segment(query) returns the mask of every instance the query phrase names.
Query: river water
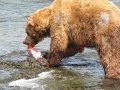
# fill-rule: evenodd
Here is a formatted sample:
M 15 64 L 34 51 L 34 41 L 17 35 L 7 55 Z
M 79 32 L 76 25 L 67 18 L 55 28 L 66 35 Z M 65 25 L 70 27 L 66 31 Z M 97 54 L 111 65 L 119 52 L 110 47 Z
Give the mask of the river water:
M 26 46 L 21 43 L 24 39 L 26 34 L 25 33 L 25 23 L 28 17 L 36 10 L 49 5 L 51 4 L 52 0 L 0 0 L 0 90 L 120 90 L 120 80 L 110 79 L 105 79 L 104 76 L 104 72 L 102 67 L 100 63 L 100 60 L 96 51 L 97 50 L 86 48 L 84 52 L 81 54 L 79 53 L 72 57 L 66 59 L 62 61 L 61 66 L 59 67 L 49 69 L 47 68 L 41 67 L 37 61 L 32 60 L 31 63 L 27 62 L 27 53 Z M 50 39 L 48 38 L 42 42 L 36 46 L 36 47 L 42 51 L 45 51 L 49 49 Z M 120 7 L 120 1 L 118 0 L 112 0 L 116 5 Z

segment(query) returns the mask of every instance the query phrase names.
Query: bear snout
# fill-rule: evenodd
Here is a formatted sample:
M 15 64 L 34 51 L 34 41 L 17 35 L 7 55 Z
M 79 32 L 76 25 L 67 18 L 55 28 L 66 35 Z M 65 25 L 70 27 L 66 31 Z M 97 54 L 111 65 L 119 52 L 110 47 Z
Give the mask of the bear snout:
M 23 42 L 23 44 L 28 45 L 32 43 L 31 39 L 29 39 L 31 38 L 27 36 Z
M 23 41 L 23 44 L 28 45 L 30 44 L 26 41 Z

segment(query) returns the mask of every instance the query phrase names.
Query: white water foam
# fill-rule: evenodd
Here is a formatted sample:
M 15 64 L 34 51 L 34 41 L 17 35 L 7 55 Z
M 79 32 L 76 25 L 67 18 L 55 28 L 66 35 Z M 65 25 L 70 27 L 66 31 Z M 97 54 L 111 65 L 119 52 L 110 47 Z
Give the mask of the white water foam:
M 43 72 L 39 74 L 38 75 L 40 79 L 51 78 L 52 78 L 52 74 L 50 74 L 54 72 L 54 70 L 52 70 L 48 72 Z
M 37 84 L 37 81 L 40 81 L 40 79 L 52 78 L 52 73 L 55 71 L 53 70 L 47 72 L 43 72 L 39 74 L 38 73 L 38 78 L 34 78 L 26 80 L 27 79 L 21 79 L 14 81 L 11 82 L 7 85 L 10 86 L 15 86 L 29 88 L 33 88 L 31 89 L 36 88 L 42 87 L 39 85 L 41 84 Z

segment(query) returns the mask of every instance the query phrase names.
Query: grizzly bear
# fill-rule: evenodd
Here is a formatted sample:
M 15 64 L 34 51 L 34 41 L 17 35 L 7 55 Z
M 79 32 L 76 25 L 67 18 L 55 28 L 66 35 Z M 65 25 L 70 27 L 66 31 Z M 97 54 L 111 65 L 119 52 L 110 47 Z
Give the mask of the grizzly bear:
M 111 2 L 108 0 L 54 0 L 52 4 L 49 6 L 37 11 L 31 15 L 28 19 L 26 29 L 27 36 L 24 42 L 24 43 L 28 45 L 29 44 L 35 45 L 40 41 L 41 41 L 46 37 L 50 37 L 51 39 L 50 49 L 48 53 L 48 58 L 47 56 L 48 63 L 45 65 L 49 67 L 58 66 L 63 58 L 75 55 L 76 53 L 84 51 L 84 47 L 92 48 L 96 48 L 97 51 L 99 55 L 105 72 L 105 76 L 107 77 L 114 78 L 120 78 L 120 9 Z

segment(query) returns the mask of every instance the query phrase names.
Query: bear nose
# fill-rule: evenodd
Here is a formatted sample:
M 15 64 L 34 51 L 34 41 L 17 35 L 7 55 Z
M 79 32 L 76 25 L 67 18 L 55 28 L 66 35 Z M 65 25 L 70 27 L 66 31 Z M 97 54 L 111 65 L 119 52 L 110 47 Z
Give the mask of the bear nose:
M 28 45 L 29 43 L 25 41 L 23 41 L 23 44 Z

